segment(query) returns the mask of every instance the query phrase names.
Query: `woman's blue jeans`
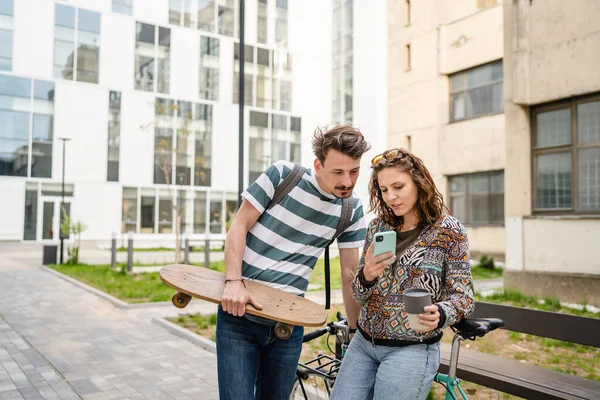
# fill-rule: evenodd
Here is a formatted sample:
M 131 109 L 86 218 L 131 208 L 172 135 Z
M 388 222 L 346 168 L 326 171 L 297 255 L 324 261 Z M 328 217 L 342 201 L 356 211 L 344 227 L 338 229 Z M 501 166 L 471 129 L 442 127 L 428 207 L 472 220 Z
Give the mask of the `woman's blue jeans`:
M 288 399 L 292 390 L 302 346 L 304 328 L 295 326 L 291 337 L 286 340 L 278 339 L 275 335 L 274 326 L 265 325 L 251 321 L 243 317 L 237 317 L 225 312 L 218 306 L 216 340 L 218 372 L 219 400 L 249 400 L 253 399 L 266 400 L 277 400 Z
M 411 400 L 426 399 L 440 362 L 440 342 L 431 345 L 423 344 L 412 345 L 403 347 L 393 347 L 374 345 L 368 341 L 358 332 L 352 340 L 344 358 L 331 395 L 331 400 L 364 400 L 368 399 L 387 400 Z

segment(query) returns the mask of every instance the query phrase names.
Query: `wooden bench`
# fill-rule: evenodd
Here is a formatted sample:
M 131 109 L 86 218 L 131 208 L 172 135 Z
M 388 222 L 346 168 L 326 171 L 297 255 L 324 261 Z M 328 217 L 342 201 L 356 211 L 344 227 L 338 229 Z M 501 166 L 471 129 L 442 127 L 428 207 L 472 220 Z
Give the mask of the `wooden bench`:
M 600 382 L 594 381 L 505 358 L 466 349 L 463 345 L 460 351 L 457 374 L 461 379 L 507 393 L 528 399 L 600 399 Z M 488 303 L 477 302 L 473 318 L 500 318 L 506 323 L 502 329 L 600 348 L 600 319 L 595 319 Z M 443 344 L 439 372 L 448 373 L 450 353 L 450 345 Z M 493 340 L 485 337 L 476 340 Z

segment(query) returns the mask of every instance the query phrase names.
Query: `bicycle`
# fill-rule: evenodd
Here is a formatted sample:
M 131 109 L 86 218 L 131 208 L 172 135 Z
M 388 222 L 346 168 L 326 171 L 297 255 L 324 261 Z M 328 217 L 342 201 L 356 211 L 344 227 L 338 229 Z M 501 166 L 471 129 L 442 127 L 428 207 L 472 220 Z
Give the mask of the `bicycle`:
M 346 319 L 338 311 L 337 316 L 338 322 L 329 322 L 327 326 L 304 335 L 303 343 L 308 342 L 329 333 L 327 341 L 328 348 L 336 357 L 332 357 L 326 354 L 320 354 L 315 358 L 304 363 L 299 363 L 296 375 L 296 379 L 290 400 L 306 399 L 304 400 L 328 399 L 336 379 L 343 358 L 350 342 L 350 334 Z M 460 385 L 461 380 L 456 376 L 460 346 L 460 342 L 467 340 L 473 340 L 505 325 L 503 320 L 495 318 L 463 318 L 459 323 L 450 326 L 454 333 L 451 349 L 448 374 L 437 372 L 434 381 L 442 385 L 446 389 L 445 400 L 458 400 L 456 390 L 463 400 L 469 400 Z M 332 350 L 328 343 L 331 336 L 335 336 L 340 350 L 339 354 Z

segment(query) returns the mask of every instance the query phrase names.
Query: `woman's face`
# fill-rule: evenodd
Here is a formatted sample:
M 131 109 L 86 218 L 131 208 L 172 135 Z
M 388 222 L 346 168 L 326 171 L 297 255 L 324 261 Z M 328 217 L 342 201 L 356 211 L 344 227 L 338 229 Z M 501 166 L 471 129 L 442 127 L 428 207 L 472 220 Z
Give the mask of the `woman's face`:
M 403 171 L 398 167 L 390 167 L 383 169 L 377 173 L 378 181 L 382 197 L 385 202 L 392 210 L 396 216 L 404 216 L 410 213 L 414 213 L 418 197 L 418 188 L 408 172 Z

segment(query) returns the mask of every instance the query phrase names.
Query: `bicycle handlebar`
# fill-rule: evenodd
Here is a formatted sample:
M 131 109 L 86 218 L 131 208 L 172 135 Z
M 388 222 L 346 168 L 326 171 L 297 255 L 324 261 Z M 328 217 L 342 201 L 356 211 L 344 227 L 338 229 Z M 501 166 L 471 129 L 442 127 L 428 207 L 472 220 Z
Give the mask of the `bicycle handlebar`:
M 329 325 L 328 327 L 322 328 L 306 334 L 303 338 L 303 343 L 313 340 L 328 333 L 330 329 Z
M 326 327 L 308 333 L 304 335 L 303 339 L 303 343 L 313 340 L 324 335 L 328 333 L 333 334 L 339 331 L 347 332 L 345 334 L 347 337 L 348 335 L 347 319 L 338 311 L 336 315 L 338 322 L 329 322 Z

